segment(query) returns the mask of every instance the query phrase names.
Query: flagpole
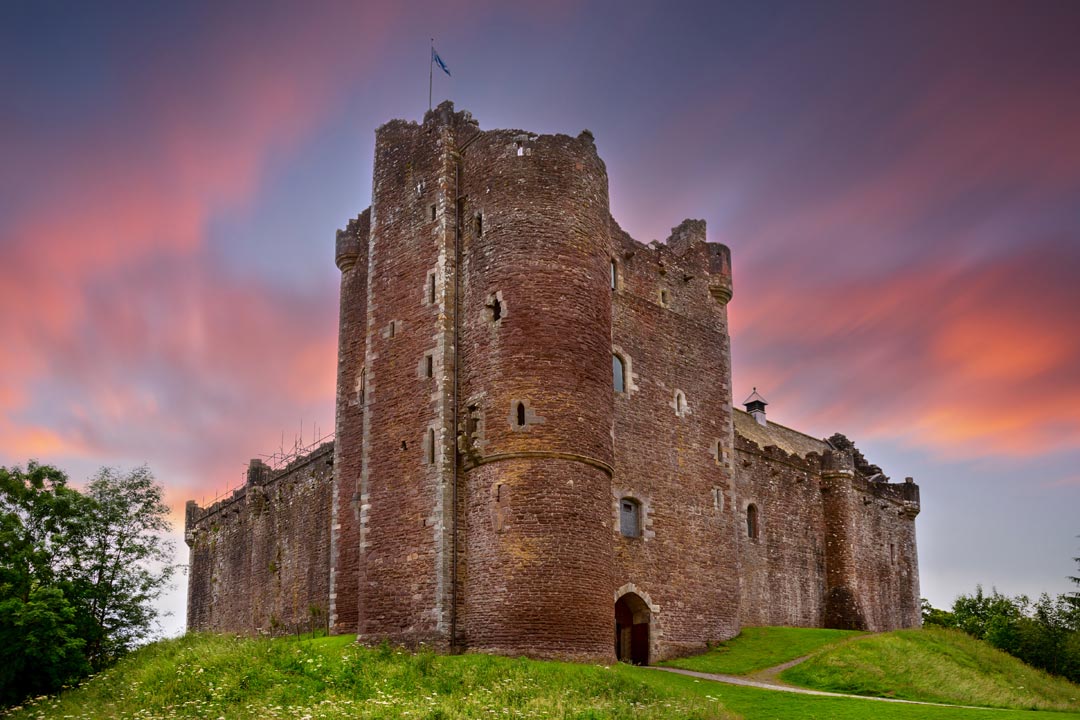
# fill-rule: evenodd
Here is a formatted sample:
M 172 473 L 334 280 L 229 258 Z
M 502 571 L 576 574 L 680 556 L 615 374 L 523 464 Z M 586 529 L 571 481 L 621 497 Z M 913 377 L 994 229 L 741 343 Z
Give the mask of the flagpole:
M 432 108 L 432 78 L 434 57 L 433 38 L 431 38 L 431 43 L 429 55 L 429 112 Z

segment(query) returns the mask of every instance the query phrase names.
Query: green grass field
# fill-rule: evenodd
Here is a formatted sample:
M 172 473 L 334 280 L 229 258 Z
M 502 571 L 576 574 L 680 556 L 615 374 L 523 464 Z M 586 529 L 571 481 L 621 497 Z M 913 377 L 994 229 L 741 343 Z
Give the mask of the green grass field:
M 150 644 L 79 688 L 16 713 L 14 717 L 74 720 L 84 718 L 297 718 L 412 718 L 447 719 L 487 717 L 538 718 L 673 718 L 718 719 L 730 717 L 717 702 L 697 693 L 687 694 L 627 673 L 625 669 L 477 655 L 443 656 L 427 652 L 411 653 L 385 648 L 358 648 L 347 635 L 311 640 L 278 639 L 274 640 L 195 635 Z
M 783 627 L 747 627 L 735 638 L 719 645 L 704 654 L 662 663 L 663 665 L 708 673 L 741 675 L 772 667 L 809 654 L 827 646 L 860 634 L 855 631 Z
M 1037 720 L 1080 716 L 1015 710 L 977 710 L 884 703 L 861 699 L 824 698 L 724 685 L 652 669 L 620 665 L 608 667 L 473 655 L 447 656 L 354 646 L 350 637 L 266 640 L 194 635 L 150 644 L 78 688 L 12 712 L 14 720 L 77 720 L 85 718 L 148 720 L 160 718 L 295 718 L 299 720 L 346 718 L 417 718 L 451 720 L 470 718 L 565 718 L 577 720 L 654 719 L 786 718 L 846 720 L 858 718 L 949 720 Z M 826 645 L 836 637 L 791 634 L 792 647 L 781 653 L 786 627 L 749 633 L 725 653 L 729 667 L 753 668 L 778 657 L 805 655 L 807 644 Z M 875 636 L 840 645 L 837 649 L 867 645 Z
M 1080 686 L 1051 676 L 959 631 L 929 628 L 873 635 L 833 647 L 784 672 L 780 677 L 785 681 L 802 686 L 838 692 L 993 707 L 1080 711 Z

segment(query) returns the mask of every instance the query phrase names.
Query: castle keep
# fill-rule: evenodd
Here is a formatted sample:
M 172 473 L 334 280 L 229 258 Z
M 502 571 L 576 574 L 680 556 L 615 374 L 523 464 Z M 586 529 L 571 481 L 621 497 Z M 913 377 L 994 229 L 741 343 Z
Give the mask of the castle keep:
M 914 520 L 920 509 L 917 485 L 891 482 L 841 434 L 821 441 L 765 419 L 765 400 L 754 391 L 743 410 L 733 409 L 727 307 L 733 296 L 729 248 L 707 241 L 704 221 L 684 220 L 664 243 L 641 244 L 622 230 L 609 213 L 607 173 L 588 130 L 575 137 L 480 128 L 470 115 L 444 102 L 419 123 L 394 120 L 376 130 L 372 205 L 338 233 L 336 251 L 341 283 L 336 440 L 278 471 L 252 460 L 246 485 L 207 509 L 188 502 L 185 534 L 191 553 L 187 623 L 191 629 L 259 633 L 325 613 L 331 632 L 451 649 L 599 661 L 656 662 L 736 635 L 742 625 L 784 625 L 882 630 L 919 625 L 919 594 Z

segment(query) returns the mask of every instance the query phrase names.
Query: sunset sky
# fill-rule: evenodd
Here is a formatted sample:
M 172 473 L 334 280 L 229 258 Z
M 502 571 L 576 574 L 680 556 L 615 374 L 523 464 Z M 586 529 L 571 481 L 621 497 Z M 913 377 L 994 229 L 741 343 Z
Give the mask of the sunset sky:
M 183 502 L 211 497 L 240 482 L 246 461 L 333 426 L 338 281 L 333 232 L 370 203 L 374 128 L 393 117 L 420 120 L 427 106 L 429 37 L 454 74 L 435 76 L 435 97 L 472 112 L 482 127 L 593 134 L 609 172 L 612 213 L 641 242 L 664 238 L 683 217 L 707 219 L 710 239 L 732 247 L 735 292 L 730 308 L 736 404 L 755 386 L 769 401 L 769 418 L 820 438 L 843 431 L 896 482 L 911 474 L 922 487 L 923 510 L 917 521 L 923 595 L 940 608 L 979 583 L 1010 593 L 1066 592 L 1080 547 L 1080 43 L 1080 4 L 1073 2 L 793 3 L 578 3 L 503 3 L 3 3 L 0 17 L 0 465 L 51 462 L 82 482 L 99 467 L 148 464 L 169 490 L 181 563 Z M 184 577 L 167 600 L 169 633 L 184 627 Z

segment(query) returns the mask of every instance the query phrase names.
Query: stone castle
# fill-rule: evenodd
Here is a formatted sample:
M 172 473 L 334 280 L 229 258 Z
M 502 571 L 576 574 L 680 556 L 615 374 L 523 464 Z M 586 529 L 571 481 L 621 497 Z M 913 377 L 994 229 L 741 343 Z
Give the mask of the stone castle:
M 733 295 L 729 248 L 707 241 L 704 221 L 685 220 L 664 243 L 640 244 L 610 216 L 606 169 L 587 130 L 576 137 L 481 129 L 469 114 L 444 103 L 418 123 L 394 120 L 376 130 L 372 205 L 338 233 L 336 251 L 341 283 L 335 440 L 277 471 L 253 459 L 245 486 L 208 508 L 187 505 L 186 538 L 191 550 L 187 623 L 190 629 L 258 633 L 323 616 L 331 632 L 436 648 L 597 661 L 651 662 L 696 651 L 737 634 L 743 625 L 781 625 L 886 630 L 920 624 L 915 526 L 920 494 L 911 479 L 894 485 L 841 434 L 821 441 L 765 419 L 765 400 L 755 391 L 742 410 L 733 409 L 727 306 Z

